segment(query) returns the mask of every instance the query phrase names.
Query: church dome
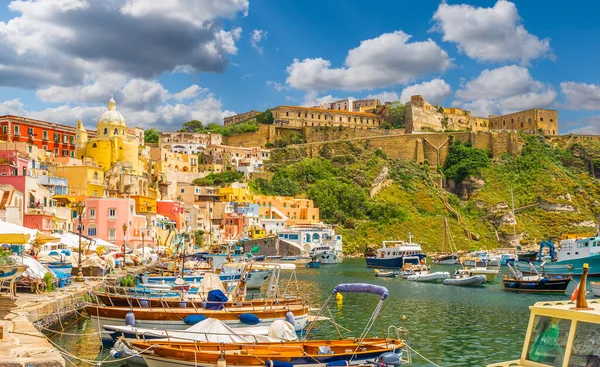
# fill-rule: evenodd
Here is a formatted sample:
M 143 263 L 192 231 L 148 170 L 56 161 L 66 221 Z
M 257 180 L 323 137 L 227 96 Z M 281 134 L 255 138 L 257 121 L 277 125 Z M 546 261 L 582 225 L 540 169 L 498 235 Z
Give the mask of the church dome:
M 98 130 L 100 130 L 100 125 L 104 126 L 108 125 L 126 128 L 125 117 L 124 119 L 123 115 L 116 110 L 116 103 L 112 96 L 108 103 L 108 110 L 102 113 L 98 120 L 97 124 L 98 126 Z

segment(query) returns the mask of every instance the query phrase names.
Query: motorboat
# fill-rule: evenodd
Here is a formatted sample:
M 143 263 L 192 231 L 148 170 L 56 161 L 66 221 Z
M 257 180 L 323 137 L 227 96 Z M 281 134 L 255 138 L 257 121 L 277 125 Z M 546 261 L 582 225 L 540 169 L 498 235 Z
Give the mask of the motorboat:
M 597 297 L 600 297 L 600 282 L 591 282 L 591 290 L 593 295 Z
M 407 280 L 411 281 L 420 282 L 426 282 L 431 283 L 442 282 L 446 279 L 450 279 L 450 273 L 446 272 L 432 272 L 434 273 L 423 274 L 419 274 L 411 275 L 407 277 Z
M 422 251 L 421 245 L 412 242 L 412 235 L 409 233 L 409 242 L 401 241 L 383 241 L 382 248 L 378 249 L 376 257 L 365 257 L 366 261 L 367 267 L 372 268 L 400 269 L 406 264 L 419 264 L 421 260 L 425 260 L 426 256 Z
M 375 269 L 375 276 L 378 277 L 384 277 L 393 278 L 398 277 L 398 271 L 384 270 Z
M 312 258 L 311 261 L 307 262 L 305 266 L 308 268 L 320 268 L 321 263 L 318 259 L 314 258 Z
M 486 282 L 494 282 L 497 278 L 500 273 L 500 267 L 493 267 L 485 265 L 492 262 L 485 262 L 478 258 L 467 258 L 467 260 L 463 261 L 464 269 L 470 271 L 468 272 L 474 275 L 482 275 L 486 277 Z M 466 265 L 467 263 L 472 265 Z
M 561 240 L 560 247 L 556 252 L 556 261 L 553 261 L 555 249 L 554 244 L 550 241 L 543 241 L 540 245 L 540 252 L 536 266 L 537 269 L 541 264 L 542 248 L 548 247 L 551 259 L 544 264 L 544 270 L 549 274 L 560 274 L 571 273 L 576 276 L 582 275 L 583 269 L 583 264 L 588 264 L 590 271 L 589 276 L 600 276 L 600 236 L 596 236 L 580 239 L 569 239 Z
M 593 367 L 600 366 L 600 300 L 587 300 L 585 286 L 588 274 L 587 266 L 583 265 L 581 285 L 570 300 L 536 302 L 530 309 L 530 317 L 519 359 L 496 363 L 488 364 L 487 367 L 518 367 L 525 366 L 548 367 L 560 366 L 579 367 Z M 521 335 L 514 338 L 520 339 Z M 511 354 L 517 354 L 516 350 Z
M 459 259 L 458 255 L 454 254 L 440 254 L 434 261 L 434 262 L 440 265 L 452 265 L 459 264 Z
M 506 266 L 508 261 L 514 260 L 516 259 L 515 255 L 508 253 L 504 253 L 499 255 L 500 257 L 499 265 L 502 266 Z
M 416 264 L 408 263 L 410 264 L 405 264 L 401 269 L 401 274 L 402 278 L 407 279 L 409 276 L 414 275 L 422 275 L 429 274 L 430 272 L 430 267 L 424 264 Z
M 330 246 L 322 245 L 313 248 L 309 253 L 310 256 L 320 261 L 321 265 L 336 264 L 340 264 L 343 260 L 343 255 Z
M 493 260 L 491 255 L 486 251 L 476 251 L 469 253 L 466 257 L 460 258 L 461 262 L 464 266 L 473 267 L 478 263 L 483 263 L 483 266 L 487 266 L 491 264 Z
M 487 280 L 485 275 L 473 275 L 469 270 L 465 269 L 457 270 L 453 277 L 443 280 L 443 285 L 466 286 L 476 286 L 484 284 Z
M 331 295 L 319 311 L 318 318 L 327 307 L 330 299 L 336 299 L 338 293 L 348 292 L 369 293 L 380 296 L 380 300 L 360 337 L 349 339 L 341 338 L 322 340 L 308 340 L 307 337 L 313 329 L 314 321 L 307 327 L 304 339 L 300 341 L 278 342 L 228 343 L 202 342 L 167 342 L 152 340 L 139 340 L 131 341 L 131 345 L 138 350 L 149 367 L 182 366 L 211 366 L 228 364 L 245 367 L 254 366 L 320 366 L 324 365 L 335 366 L 364 365 L 370 360 L 376 359 L 377 365 L 390 365 L 399 366 L 405 363 L 410 364 L 410 354 L 406 358 L 404 349 L 407 344 L 408 335 L 405 329 L 392 326 L 388 328 L 395 334 L 384 337 L 367 338 L 366 335 L 379 315 L 383 301 L 389 296 L 386 287 L 369 284 L 341 284 L 335 287 Z M 402 332 L 405 337 L 401 338 Z
M 550 293 L 564 293 L 572 279 L 572 274 L 556 274 L 550 275 L 544 274 L 540 274 L 528 259 L 518 259 L 519 261 L 528 263 L 530 267 L 532 275 L 524 276 L 517 266 L 513 267 L 513 261 L 509 261 L 507 264 L 509 272 L 509 275 L 503 275 L 503 289 L 508 291 L 525 292 Z

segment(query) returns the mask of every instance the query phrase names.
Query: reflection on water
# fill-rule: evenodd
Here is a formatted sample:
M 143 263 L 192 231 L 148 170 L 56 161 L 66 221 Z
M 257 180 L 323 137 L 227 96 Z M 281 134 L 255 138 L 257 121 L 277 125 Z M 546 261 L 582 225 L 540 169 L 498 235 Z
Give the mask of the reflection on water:
M 388 325 L 402 325 L 402 315 L 406 316 L 405 326 L 409 329 L 412 347 L 438 364 L 444 366 L 484 366 L 489 363 L 519 358 L 529 316 L 529 306 L 538 301 L 567 299 L 567 295 L 549 295 L 510 293 L 502 290 L 501 284 L 491 284 L 474 288 L 445 286 L 441 284 L 413 283 L 399 278 L 376 278 L 372 269 L 367 269 L 363 259 L 346 259 L 343 264 L 322 267 L 318 269 L 298 268 L 298 279 L 300 291 L 314 307 L 319 307 L 330 295 L 332 290 L 338 283 L 365 282 L 386 286 L 390 292 L 381 313 L 381 322 L 376 322 L 371 331 L 375 335 L 386 335 Z M 344 336 L 359 336 L 379 299 L 376 295 L 356 294 L 344 294 L 343 300 L 339 302 L 332 298 L 324 316 L 332 315 L 341 326 L 340 330 Z M 72 353 L 87 359 L 111 359 L 107 352 L 101 352 L 97 335 L 88 335 L 84 337 L 63 336 L 54 340 Z M 323 323 L 314 329 L 313 338 L 338 337 L 337 329 L 328 323 Z M 90 333 L 94 330 L 91 322 L 84 320 L 68 329 L 69 333 Z M 429 366 L 426 362 L 413 355 L 414 366 Z M 453 266 L 437 266 L 433 270 L 453 271 Z M 569 295 L 575 285 L 573 281 L 568 291 Z M 342 328 L 350 329 L 350 334 Z

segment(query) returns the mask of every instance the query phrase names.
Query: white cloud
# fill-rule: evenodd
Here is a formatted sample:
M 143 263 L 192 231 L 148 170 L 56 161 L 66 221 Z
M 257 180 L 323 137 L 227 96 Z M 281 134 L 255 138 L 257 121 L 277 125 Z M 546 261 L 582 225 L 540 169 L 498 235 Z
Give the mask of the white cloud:
M 594 84 L 590 84 L 574 82 L 563 82 L 560 84 L 562 92 L 565 96 L 565 107 L 569 109 L 599 110 L 600 110 L 600 86 Z
M 251 35 L 250 42 L 251 47 L 255 49 L 259 54 L 263 54 L 263 48 L 259 44 L 261 41 L 267 38 L 268 33 L 267 31 L 254 29 L 250 34 Z
M 175 70 L 222 72 L 228 64 L 228 56 L 237 53 L 236 43 L 241 34 L 241 27 L 228 30 L 222 28 L 221 18 L 235 18 L 239 13 L 246 14 L 248 7 L 248 0 L 171 0 L 167 1 L 135 0 L 88 1 L 82 0 L 40 0 L 24 1 L 14 0 L 9 3 L 9 9 L 19 14 L 6 22 L 0 22 L 0 85 L 32 89 L 79 86 L 83 88 L 93 85 L 96 77 L 106 73 L 133 78 L 150 79 Z M 52 99 L 50 88 L 41 98 Z
M 288 76 L 285 82 L 291 87 L 308 91 L 320 91 L 336 89 L 351 90 L 371 89 L 403 84 L 415 78 L 434 73 L 442 72 L 452 66 L 452 61 L 446 52 L 430 39 L 422 42 L 409 42 L 411 36 L 401 31 L 386 33 L 376 38 L 362 41 L 359 46 L 349 51 L 345 61 L 345 67 L 332 68 L 330 61 L 321 58 L 307 59 L 302 60 L 296 59 L 286 69 Z
M 169 97 L 169 92 L 162 84 L 157 81 L 151 81 L 140 79 L 132 79 L 126 83 L 122 91 L 123 99 L 121 103 L 124 106 L 136 110 L 142 110 L 146 109 L 151 110 L 166 101 Z
M 564 126 L 578 126 L 571 129 L 567 132 L 569 133 L 587 135 L 600 135 L 600 116 L 591 116 L 584 119 L 578 121 L 572 122 L 567 122 Z
M 550 85 L 534 80 L 526 68 L 514 65 L 510 65 L 490 70 L 486 69 L 476 78 L 467 82 L 456 92 L 456 96 L 459 100 L 452 104 L 472 111 L 473 115 L 482 116 L 504 114 L 537 107 L 542 108 L 548 107 L 554 103 L 557 95 Z
M 311 91 L 304 96 L 302 103 L 302 107 L 303 106 L 309 107 L 320 106 L 321 104 L 334 102 L 343 98 L 338 98 L 331 95 L 327 95 L 319 97 L 317 92 Z
M 381 103 L 390 102 L 396 101 L 399 100 L 399 96 L 396 92 L 390 91 L 385 91 L 379 93 L 367 95 L 364 99 L 378 99 Z
M 277 92 L 280 92 L 284 90 L 288 90 L 290 88 L 285 85 L 274 81 L 268 80 L 266 81 L 266 85 L 272 86 Z
M 206 88 L 202 88 L 195 84 L 188 87 L 180 92 L 173 94 L 173 98 L 177 100 L 185 100 L 194 98 L 203 93 L 205 93 L 209 90 Z
M 443 40 L 456 43 L 458 48 L 471 58 L 483 61 L 515 61 L 519 60 L 525 65 L 531 60 L 549 56 L 552 57 L 549 39 L 540 39 L 536 36 L 529 33 L 524 27 L 515 4 L 509 1 L 499 0 L 492 8 L 475 7 L 465 4 L 451 5 L 442 1 L 432 19 L 436 22 L 433 29 L 443 33 Z
M 402 92 L 399 100 L 403 103 L 408 102 L 413 95 L 422 95 L 426 101 L 432 104 L 440 104 L 445 99 L 450 96 L 452 91 L 450 85 L 440 78 L 435 78 L 435 79 L 406 87 Z

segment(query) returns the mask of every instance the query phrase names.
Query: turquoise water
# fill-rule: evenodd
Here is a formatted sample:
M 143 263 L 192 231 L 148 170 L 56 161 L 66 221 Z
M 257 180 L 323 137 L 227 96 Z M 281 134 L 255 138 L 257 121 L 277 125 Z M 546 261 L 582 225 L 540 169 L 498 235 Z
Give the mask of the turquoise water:
M 399 278 L 376 278 L 372 269 L 367 269 L 363 259 L 346 259 L 343 264 L 322 267 L 318 269 L 298 268 L 297 274 L 300 291 L 315 308 L 321 306 L 338 283 L 366 282 L 387 287 L 390 295 L 384 304 L 381 314 L 382 322 L 376 322 L 372 330 L 373 334 L 384 335 L 389 325 L 402 326 L 402 316 L 406 316 L 405 327 L 409 329 L 411 347 L 437 364 L 444 366 L 462 366 L 467 367 L 484 366 L 490 363 L 519 358 L 529 316 L 528 307 L 538 301 L 567 299 L 575 286 L 575 282 L 571 283 L 566 295 L 547 295 L 512 293 L 504 291 L 499 283 L 476 288 L 445 286 L 441 284 L 413 283 Z M 380 297 L 366 294 L 345 294 L 342 303 L 337 303 L 333 298 L 329 304 L 329 310 L 339 325 L 352 330 L 352 334 L 343 331 L 343 336 L 359 336 Z M 107 352 L 101 350 L 97 335 L 88 335 L 52 337 L 54 341 L 78 357 L 93 360 L 111 359 Z M 70 333 L 93 333 L 94 329 L 89 320 L 82 320 L 66 330 Z M 337 337 L 336 329 L 331 324 L 323 323 L 317 329 L 313 337 Z M 413 354 L 413 366 L 429 366 L 431 365 Z M 454 271 L 454 266 L 434 266 L 433 271 Z

